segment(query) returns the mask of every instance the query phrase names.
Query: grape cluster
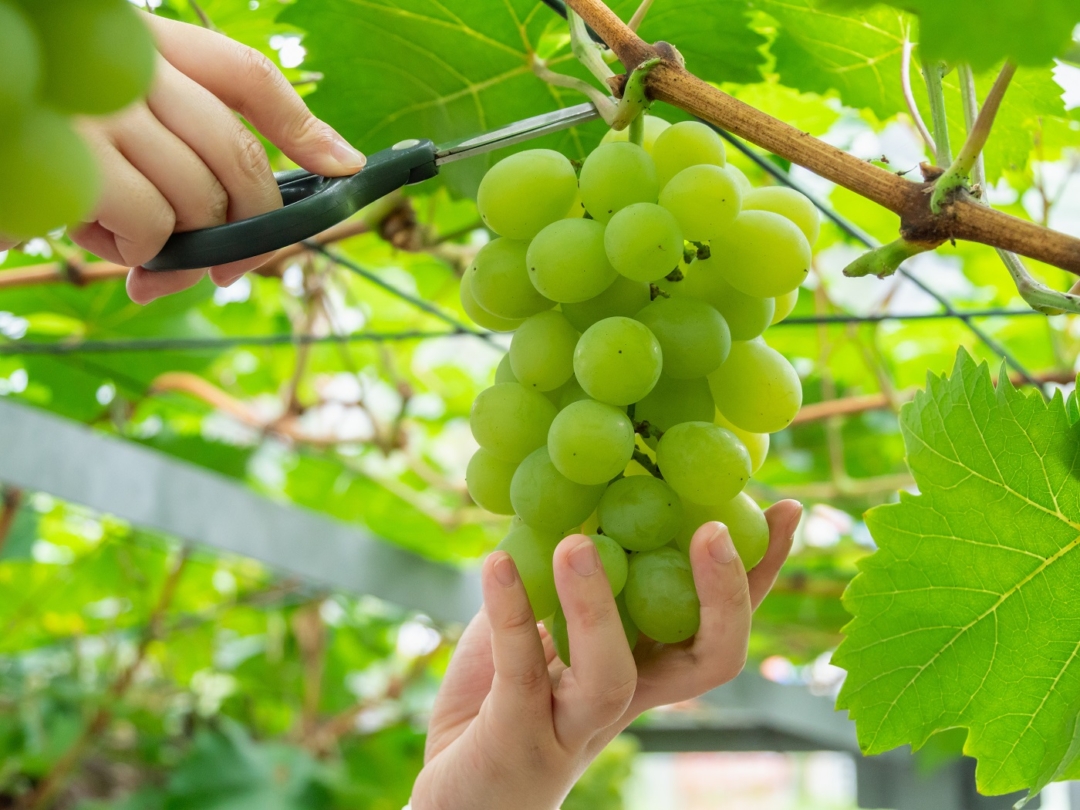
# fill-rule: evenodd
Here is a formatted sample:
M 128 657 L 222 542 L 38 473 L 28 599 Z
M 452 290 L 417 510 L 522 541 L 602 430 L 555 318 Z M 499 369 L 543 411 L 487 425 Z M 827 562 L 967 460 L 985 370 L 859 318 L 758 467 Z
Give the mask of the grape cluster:
M 494 385 L 478 395 L 470 415 L 473 434 L 480 447 L 468 465 L 467 482 L 473 500 L 494 513 L 516 516 L 501 546 L 516 562 L 536 617 L 546 621 L 561 657 L 569 661 L 565 623 L 553 580 L 552 554 L 561 537 L 583 531 L 595 541 L 632 646 L 639 631 L 658 642 L 673 643 L 693 636 L 699 625 L 699 605 L 687 552 L 695 530 L 709 520 L 725 522 L 747 570 L 758 564 L 768 547 L 769 531 L 763 512 L 743 489 L 768 454 L 769 434 L 787 427 L 801 406 L 801 383 L 793 367 L 760 337 L 767 327 L 792 312 L 820 225 L 814 207 L 802 194 L 783 188 L 752 188 L 740 170 L 726 163 L 723 141 L 707 126 L 694 122 L 672 124 L 647 116 L 643 147 L 612 131 L 579 168 L 556 151 L 530 149 L 496 163 L 481 181 L 477 202 L 484 222 L 500 236 L 482 247 L 460 284 L 463 308 L 476 323 L 494 331 L 514 331 L 509 351 L 498 366 Z
M 98 170 L 92 153 L 71 125 L 70 115 L 101 115 L 119 110 L 146 93 L 152 77 L 156 52 L 150 33 L 137 12 L 126 0 L 0 0 L 0 178 L 0 235 L 25 239 L 80 220 L 90 212 L 99 191 Z

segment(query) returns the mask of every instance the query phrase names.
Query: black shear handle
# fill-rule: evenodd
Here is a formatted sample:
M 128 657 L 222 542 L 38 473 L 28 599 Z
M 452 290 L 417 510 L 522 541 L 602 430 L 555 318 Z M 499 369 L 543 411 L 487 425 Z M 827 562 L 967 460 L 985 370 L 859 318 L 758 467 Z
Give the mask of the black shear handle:
M 261 255 L 310 238 L 347 218 L 368 204 L 406 185 L 433 177 L 438 171 L 435 161 L 436 149 L 431 140 L 408 140 L 370 156 L 365 169 L 349 177 L 327 178 L 301 170 L 275 174 L 285 207 L 252 218 L 204 229 L 172 235 L 158 255 L 143 266 L 148 270 L 163 271 L 211 267 Z

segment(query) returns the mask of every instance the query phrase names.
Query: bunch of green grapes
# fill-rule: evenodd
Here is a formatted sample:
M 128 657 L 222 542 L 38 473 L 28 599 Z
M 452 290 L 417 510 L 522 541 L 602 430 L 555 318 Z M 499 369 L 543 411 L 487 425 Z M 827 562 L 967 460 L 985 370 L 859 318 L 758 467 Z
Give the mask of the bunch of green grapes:
M 99 192 L 98 168 L 88 147 L 72 127 L 71 115 L 103 115 L 123 108 L 147 92 L 153 73 L 156 49 L 139 12 L 125 0 L 0 0 L 0 178 L 0 235 L 26 239 L 78 221 L 90 213 Z
M 461 282 L 462 305 L 477 325 L 514 334 L 491 387 L 478 395 L 470 423 L 479 448 L 469 464 L 466 480 L 473 500 L 491 512 L 514 516 L 511 531 L 500 544 L 516 561 L 536 617 L 545 620 L 562 660 L 570 662 L 565 620 L 554 585 L 553 551 L 563 536 L 583 531 L 595 541 L 631 646 L 640 632 L 661 643 L 675 643 L 691 637 L 699 627 L 699 604 L 688 554 L 694 532 L 709 520 L 725 523 L 747 570 L 759 563 L 768 547 L 769 529 L 760 506 L 742 490 L 767 457 L 770 434 L 790 425 L 802 403 L 801 381 L 792 366 L 761 337 L 768 326 L 788 317 L 809 267 L 819 225 L 816 210 L 805 196 L 783 188 L 752 188 L 743 174 L 727 163 L 723 141 L 700 123 L 669 124 L 647 116 L 643 148 L 612 131 L 576 173 L 566 157 L 549 149 L 520 152 L 497 163 L 482 180 L 477 201 L 484 221 L 498 236 L 481 249 Z

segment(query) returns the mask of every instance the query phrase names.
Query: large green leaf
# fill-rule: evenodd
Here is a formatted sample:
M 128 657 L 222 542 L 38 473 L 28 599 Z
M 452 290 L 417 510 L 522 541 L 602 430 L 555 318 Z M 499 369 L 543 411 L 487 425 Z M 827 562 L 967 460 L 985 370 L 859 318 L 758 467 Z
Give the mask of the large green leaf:
M 911 469 L 921 494 L 901 494 L 901 503 L 875 508 L 866 519 L 880 550 L 860 563 L 860 572 L 845 594 L 845 605 L 855 616 L 833 661 L 849 672 L 838 702 L 855 720 L 862 749 L 873 754 L 907 743 L 919 748 L 935 732 L 960 726 L 969 730 L 964 752 L 978 758 L 977 781 L 981 791 L 997 794 L 1040 786 L 1075 769 L 1077 754 L 1072 748 L 1080 700 L 1080 436 L 1070 426 L 1061 396 L 1049 401 L 1016 390 L 1005 380 L 995 389 L 988 370 L 961 351 L 951 377 L 930 377 L 928 386 L 900 415 Z

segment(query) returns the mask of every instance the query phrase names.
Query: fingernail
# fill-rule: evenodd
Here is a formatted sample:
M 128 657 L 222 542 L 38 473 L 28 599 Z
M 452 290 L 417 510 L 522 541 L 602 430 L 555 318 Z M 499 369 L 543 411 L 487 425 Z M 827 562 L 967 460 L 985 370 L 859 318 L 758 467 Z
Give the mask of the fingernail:
M 366 156 L 356 149 L 338 133 L 334 132 L 334 135 L 330 151 L 332 157 L 345 168 L 355 170 L 361 170 L 366 164 L 367 160 Z
M 584 540 L 569 553 L 569 562 L 573 570 L 582 577 L 587 577 L 596 573 L 600 565 L 598 554 L 594 545 L 590 540 Z
M 512 559 L 508 553 L 504 552 L 496 552 L 499 556 L 494 565 L 494 569 L 495 577 L 502 586 L 509 587 L 513 585 L 517 579 L 516 567 Z
M 724 564 L 729 563 L 734 559 L 737 553 L 732 541 L 729 533 L 723 525 L 719 523 L 714 523 L 714 529 L 712 534 L 707 543 L 709 552 L 714 561 Z

